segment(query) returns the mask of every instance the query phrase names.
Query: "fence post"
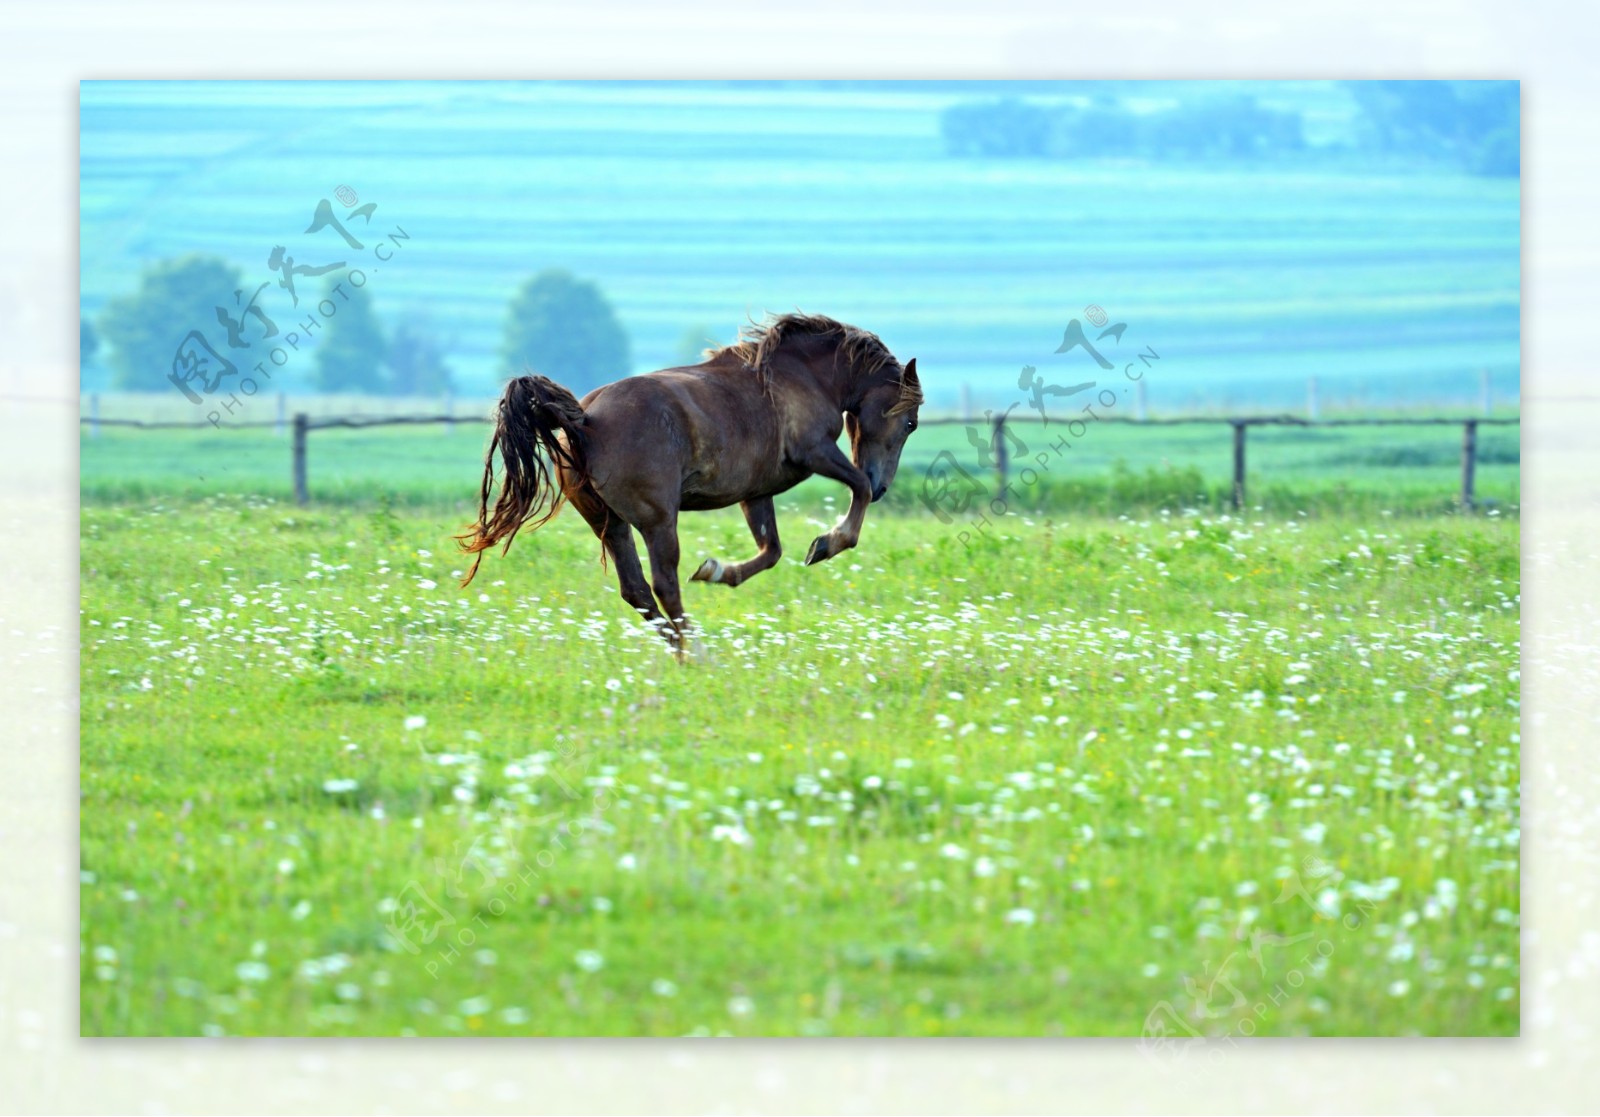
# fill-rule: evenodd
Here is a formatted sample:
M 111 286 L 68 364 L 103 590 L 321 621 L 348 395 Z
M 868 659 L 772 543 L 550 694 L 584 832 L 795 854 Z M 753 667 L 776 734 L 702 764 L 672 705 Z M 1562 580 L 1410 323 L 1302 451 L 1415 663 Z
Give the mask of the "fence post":
M 275 433 L 280 437 L 285 433 L 286 421 L 286 394 L 281 391 L 277 394 Z
M 1318 389 L 1318 382 L 1316 377 L 1309 377 L 1307 385 L 1307 414 L 1310 421 L 1317 421 L 1319 412 Z
M 90 398 L 90 415 L 89 432 L 90 438 L 98 438 L 100 433 L 99 417 L 99 393 L 91 393 Z
M 303 506 L 307 505 L 309 501 L 306 471 L 306 445 L 309 426 L 308 415 L 303 412 L 297 412 L 294 417 L 293 430 L 292 467 L 294 498 L 297 504 Z
M 1246 470 L 1246 436 L 1247 422 L 1233 419 L 1233 475 L 1232 506 L 1235 511 L 1242 510 L 1245 500 L 1246 490 L 1245 486 Z
M 1147 418 L 1147 407 L 1146 386 L 1142 375 L 1135 385 L 1135 417 L 1137 422 L 1144 422 Z
M 1005 441 L 1005 432 L 1006 412 L 1001 412 L 995 415 L 993 422 L 992 443 L 995 453 L 996 471 L 1001 492 L 1005 488 L 1008 465 L 1008 453 Z
M 1475 479 L 1476 437 L 1477 421 L 1469 420 L 1464 423 L 1462 447 L 1462 485 L 1460 503 L 1464 510 L 1472 510 L 1475 505 L 1474 483 Z

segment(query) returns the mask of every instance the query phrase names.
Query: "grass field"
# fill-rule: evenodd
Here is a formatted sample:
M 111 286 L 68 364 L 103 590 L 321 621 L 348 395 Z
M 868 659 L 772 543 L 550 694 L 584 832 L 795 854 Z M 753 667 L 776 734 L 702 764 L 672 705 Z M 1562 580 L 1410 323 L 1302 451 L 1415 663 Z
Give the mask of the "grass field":
M 1377 465 L 1347 464 L 1338 475 L 1364 485 L 1360 515 L 1329 501 L 1314 462 L 1279 474 L 1284 500 L 1232 519 L 1213 507 L 1072 507 L 1008 517 L 970 547 L 931 517 L 875 508 L 860 549 L 813 569 L 794 561 L 833 510 L 813 487 L 779 503 L 788 559 L 741 588 L 688 586 L 706 655 L 682 665 L 625 614 L 588 530 L 570 513 L 498 558 L 463 592 L 449 538 L 465 511 L 407 485 L 440 455 L 471 479 L 482 428 L 379 458 L 314 435 L 310 511 L 260 495 L 203 497 L 201 491 L 282 493 L 288 479 L 283 441 L 196 443 L 223 474 L 190 484 L 198 457 L 136 434 L 85 442 L 82 474 L 82 1030 L 85 1035 L 334 1034 L 1137 1035 L 1148 1027 L 1205 1035 L 1515 1035 L 1519 1027 L 1519 526 L 1515 514 L 1435 515 Z M 684 520 L 684 574 L 703 556 L 743 557 L 751 546 L 736 511 Z M 1455 483 L 1449 457 L 1405 475 L 1442 508 Z M 1514 505 L 1516 465 L 1487 466 L 1486 485 Z M 1207 434 L 1208 485 L 1226 463 L 1225 432 Z

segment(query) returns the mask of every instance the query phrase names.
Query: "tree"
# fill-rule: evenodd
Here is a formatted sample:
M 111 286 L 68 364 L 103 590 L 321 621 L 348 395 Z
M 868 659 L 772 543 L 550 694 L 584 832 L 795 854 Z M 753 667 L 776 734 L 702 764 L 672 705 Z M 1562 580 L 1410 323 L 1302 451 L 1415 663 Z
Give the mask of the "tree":
M 1514 126 L 1500 128 L 1488 133 L 1480 143 L 1469 168 L 1479 175 L 1501 177 L 1520 177 L 1520 130 Z
M 502 355 L 506 374 L 517 377 L 530 369 L 558 380 L 580 396 L 597 387 L 629 373 L 629 340 L 608 301 L 596 285 L 577 278 L 562 269 L 544 270 L 523 284 L 510 304 Z
M 80 369 L 92 366 L 100 346 L 100 338 L 89 319 L 80 317 Z
M 209 337 L 216 330 L 218 307 L 231 312 L 235 292 L 241 288 L 241 271 L 221 258 L 192 255 L 153 263 L 143 271 L 137 291 L 109 301 L 99 317 L 99 333 L 109 346 L 113 388 L 132 390 L 155 390 L 171 387 L 168 378 L 176 351 L 190 331 L 198 330 Z
M 1362 145 L 1375 150 L 1420 155 L 1450 154 L 1461 137 L 1461 117 L 1459 100 L 1451 83 L 1442 81 L 1396 80 L 1372 80 L 1342 82 L 1361 111 Z
M 959 156 L 1036 157 L 1046 153 L 1053 122 L 1050 109 L 1012 98 L 993 102 L 956 104 L 941 113 L 941 132 L 948 153 Z
M 693 326 L 681 336 L 673 359 L 678 366 L 692 366 L 701 363 L 704 359 L 705 349 L 715 347 L 717 343 L 712 340 L 712 330 L 706 326 Z
M 315 349 L 318 388 L 325 392 L 381 393 L 387 389 L 384 366 L 389 353 L 380 325 L 373 311 L 371 297 L 364 287 L 351 287 L 346 276 L 326 280 L 323 297 L 338 308 L 323 326 L 324 334 Z
M 1089 157 L 1125 157 L 1139 153 L 1143 141 L 1140 118 L 1126 110 L 1115 99 L 1102 95 L 1095 97 L 1090 105 L 1081 109 L 1065 108 L 1053 116 L 1047 150 L 1052 156 Z
M 1084 105 L 1036 105 L 1016 100 L 964 103 L 951 106 L 942 114 L 941 127 L 948 153 L 960 156 L 1079 158 L 1143 158 L 1158 162 L 1188 160 L 1222 161 L 1279 158 L 1305 147 L 1300 113 L 1266 108 L 1250 95 L 1201 95 L 1155 111 L 1136 111 L 1103 90 Z
M 1521 177 L 1520 83 L 1510 81 L 1455 82 L 1468 130 L 1475 140 L 1467 162 L 1468 169 L 1480 175 L 1512 177 Z
M 452 372 L 444 362 L 442 347 L 431 334 L 415 327 L 402 324 L 395 328 L 389 347 L 388 363 L 391 373 L 389 388 L 394 395 L 409 396 L 435 396 L 452 391 Z
M 1342 83 L 1361 111 L 1359 138 L 1361 145 L 1381 152 L 1400 152 L 1423 158 L 1453 162 L 1473 173 L 1514 177 L 1520 174 L 1520 85 L 1513 81 L 1354 81 Z
M 1240 95 L 1199 99 L 1150 115 L 1144 125 L 1143 153 L 1155 159 L 1182 158 L 1223 161 L 1280 156 L 1303 148 L 1303 125 L 1298 113 L 1266 109 L 1252 96 Z

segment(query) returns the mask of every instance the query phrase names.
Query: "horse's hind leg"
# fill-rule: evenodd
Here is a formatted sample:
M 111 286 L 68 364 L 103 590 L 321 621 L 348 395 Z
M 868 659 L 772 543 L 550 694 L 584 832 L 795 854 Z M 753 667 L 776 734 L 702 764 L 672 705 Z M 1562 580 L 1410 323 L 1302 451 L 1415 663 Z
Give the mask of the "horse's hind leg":
M 668 640 L 681 652 L 689 625 L 683 609 L 677 569 L 680 554 L 675 515 L 670 514 L 639 528 L 645 541 L 651 569 L 651 585 L 657 600 L 674 628 Z
M 715 559 L 706 559 L 692 577 L 692 581 L 703 581 L 736 586 L 756 574 L 768 569 L 777 564 L 782 554 L 773 502 L 770 497 L 744 502 L 741 507 L 759 549 L 756 556 L 743 562 L 724 564 Z
M 642 616 L 646 623 L 663 630 L 670 628 L 658 608 L 645 577 L 629 524 L 606 505 L 591 488 L 569 491 L 568 496 L 601 540 L 613 563 L 618 579 L 621 596 L 628 605 Z

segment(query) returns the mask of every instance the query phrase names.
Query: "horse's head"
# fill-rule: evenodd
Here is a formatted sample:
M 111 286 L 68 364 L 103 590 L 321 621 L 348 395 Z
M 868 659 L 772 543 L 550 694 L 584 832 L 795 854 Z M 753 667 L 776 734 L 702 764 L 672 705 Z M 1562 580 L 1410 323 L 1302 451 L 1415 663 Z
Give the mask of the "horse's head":
M 924 398 L 916 373 L 916 360 L 912 359 L 897 377 L 890 377 L 864 394 L 858 410 L 845 416 L 854 463 L 867 476 L 874 503 L 886 493 L 894 479 L 905 442 L 917 426 L 917 411 Z

